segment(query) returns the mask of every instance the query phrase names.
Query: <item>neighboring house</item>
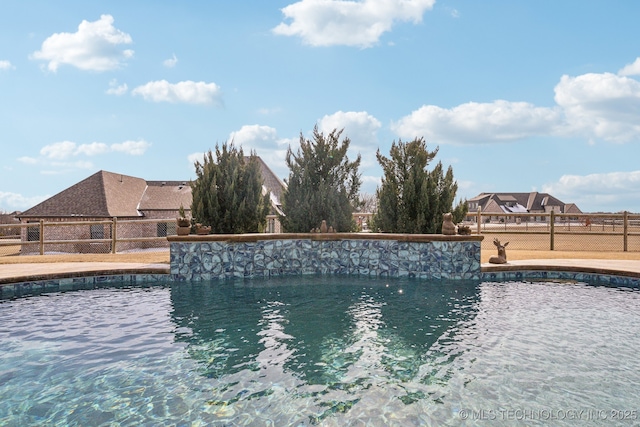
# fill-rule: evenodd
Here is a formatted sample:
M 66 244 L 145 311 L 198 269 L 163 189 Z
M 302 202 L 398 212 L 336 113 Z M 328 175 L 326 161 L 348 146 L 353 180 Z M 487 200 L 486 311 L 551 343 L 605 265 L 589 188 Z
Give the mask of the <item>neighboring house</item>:
M 281 233 L 282 231 L 281 224 L 277 215 L 283 215 L 282 206 L 283 194 L 286 188 L 286 184 L 276 175 L 273 172 L 261 158 L 257 157 L 263 180 L 263 194 L 267 194 L 269 192 L 271 202 L 271 206 L 269 214 L 267 218 L 267 233 Z
M 148 237 L 159 237 L 175 234 L 175 220 L 182 205 L 188 217 L 189 215 L 192 197 L 190 184 L 186 181 L 147 181 L 141 178 L 105 171 L 100 171 L 16 216 L 23 223 L 34 223 L 33 227 L 22 228 L 21 237 L 22 241 L 40 241 L 40 227 L 34 225 L 42 220 L 46 222 L 75 223 L 71 225 L 45 228 L 45 240 L 85 240 L 76 244 L 72 252 L 109 252 L 111 243 L 100 242 L 86 243 L 92 239 L 111 239 L 111 224 L 94 224 L 87 226 L 80 223 L 90 221 L 135 220 L 150 219 L 167 219 L 167 222 L 142 222 L 136 225 L 118 225 L 117 238 Z M 264 180 L 263 195 L 269 192 L 272 205 L 270 213 L 267 232 L 280 232 L 280 224 L 276 215 L 282 213 L 280 202 L 285 185 L 268 167 L 260 158 L 261 172 Z M 118 250 L 157 246 L 158 242 L 129 242 L 124 247 L 119 244 Z M 47 245 L 47 251 L 69 251 L 69 244 L 64 243 L 57 246 Z M 33 253 L 39 250 L 37 246 L 24 246 L 22 253 Z
M 496 213 L 495 217 L 490 217 L 490 220 L 498 220 L 506 215 L 506 221 L 513 219 L 507 215 L 510 213 L 527 213 L 531 214 L 528 220 L 539 221 L 545 221 L 545 216 L 536 216 L 536 214 L 545 214 L 551 212 L 570 214 L 574 213 L 578 214 L 583 212 L 573 203 L 565 203 L 547 193 L 531 192 L 529 193 L 482 193 L 475 197 L 468 200 L 468 219 L 475 222 L 476 218 L 474 214 L 479 209 L 484 213 Z
M 5 237 L 10 238 L 14 238 L 19 235 L 20 230 L 20 226 L 10 227 L 13 225 L 18 225 L 19 221 L 15 218 L 21 212 L 15 211 L 11 213 L 0 213 L 0 225 L 4 226 L 0 228 L 0 239 Z
M 121 174 L 104 171 L 100 171 L 16 216 L 22 223 L 57 222 L 62 225 L 44 228 L 44 239 L 48 241 L 82 240 L 76 243 L 70 249 L 70 244 L 64 243 L 47 245 L 47 251 L 81 252 L 110 252 L 110 243 L 102 242 L 90 242 L 90 240 L 108 239 L 112 238 L 111 223 L 83 225 L 82 222 L 111 221 L 115 218 L 119 220 L 170 219 L 175 218 L 181 203 L 190 206 L 191 195 L 190 188 L 186 182 L 156 182 Z M 141 223 L 135 226 L 118 226 L 118 238 L 149 237 L 166 236 L 172 223 Z M 22 228 L 21 237 L 22 241 L 40 241 L 40 226 Z M 158 246 L 158 242 L 147 242 L 141 241 L 119 245 L 118 249 L 123 250 Z M 38 252 L 39 248 L 34 245 L 24 245 L 22 254 Z

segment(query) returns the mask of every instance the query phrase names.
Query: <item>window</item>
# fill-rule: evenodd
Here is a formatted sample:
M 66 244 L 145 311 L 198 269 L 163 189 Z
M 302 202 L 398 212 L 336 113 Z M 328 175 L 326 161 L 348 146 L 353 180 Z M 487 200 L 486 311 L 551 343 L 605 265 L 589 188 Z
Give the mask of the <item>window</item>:
M 101 224 L 96 224 L 94 225 L 90 225 L 90 238 L 93 239 L 104 239 L 104 226 Z
M 35 226 L 27 227 L 27 241 L 39 241 L 40 239 L 40 228 L 39 224 Z
M 175 222 L 165 223 L 160 222 L 162 223 L 157 223 L 157 237 L 165 237 L 169 235 L 173 235 L 177 234 L 176 226 L 177 228 L 177 226 Z

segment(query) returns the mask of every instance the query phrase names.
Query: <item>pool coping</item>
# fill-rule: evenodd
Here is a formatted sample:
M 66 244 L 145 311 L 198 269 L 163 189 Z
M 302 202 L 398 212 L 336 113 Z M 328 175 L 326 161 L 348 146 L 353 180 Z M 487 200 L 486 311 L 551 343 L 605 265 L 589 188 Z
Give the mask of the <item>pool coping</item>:
M 640 278 L 640 261 L 634 260 L 613 260 L 591 259 L 535 259 L 533 260 L 524 260 L 512 261 L 505 264 L 493 264 L 485 263 L 481 265 L 481 272 L 484 274 L 488 273 L 509 272 L 556 272 L 579 273 L 613 276 L 618 276 L 632 278 Z
M 170 264 L 120 263 L 76 262 L 63 263 L 0 264 L 0 286 L 20 283 L 86 277 L 94 277 L 128 275 L 163 275 L 170 276 Z M 482 263 L 481 272 L 483 276 L 493 273 L 559 272 L 592 274 L 610 276 L 616 276 L 640 279 L 640 261 L 634 260 L 564 259 L 536 259 L 512 261 L 504 264 L 496 264 Z
M 64 263 L 37 263 L 15 264 L 0 264 L 0 286 L 29 282 L 35 282 L 86 277 L 99 277 L 129 275 L 164 275 L 169 276 L 170 270 L 169 264 L 124 263 L 74 262 Z

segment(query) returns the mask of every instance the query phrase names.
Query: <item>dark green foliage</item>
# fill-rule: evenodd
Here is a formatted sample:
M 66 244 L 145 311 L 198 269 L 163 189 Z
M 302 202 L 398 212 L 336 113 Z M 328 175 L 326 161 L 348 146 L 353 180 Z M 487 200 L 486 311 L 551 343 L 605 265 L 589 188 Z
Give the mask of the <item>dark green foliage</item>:
M 212 233 L 222 234 L 233 233 L 254 233 L 263 231 L 266 224 L 266 218 L 269 208 L 269 195 L 262 196 L 262 179 L 259 165 L 253 152 L 247 161 L 244 156 L 242 149 L 238 149 L 232 144 L 223 143 L 221 150 L 216 144 L 215 159 L 211 150 L 205 154 L 204 163 L 195 162 L 197 179 L 191 183 L 192 197 L 191 214 L 195 221 L 212 227 Z
M 358 170 L 361 159 L 359 154 L 355 161 L 350 162 L 346 154 L 351 140 L 345 138 L 340 142 L 341 131 L 334 130 L 326 136 L 318 130 L 316 125 L 313 132 L 313 140 L 307 140 L 300 134 L 300 147 L 295 155 L 290 148 L 287 152 L 286 163 L 290 170 L 287 187 L 283 197 L 283 208 L 285 215 L 280 218 L 285 232 L 307 232 L 320 226 L 322 220 L 326 220 L 328 225 L 333 226 L 335 230 L 342 232 L 355 230 L 355 222 L 352 216 L 353 208 L 359 203 L 358 194 L 361 182 Z
M 467 216 L 468 210 L 468 204 L 466 198 L 465 200 L 461 200 L 452 212 L 453 220 L 453 222 L 457 224 L 463 221 L 466 216 Z
M 401 233 L 420 233 L 425 234 L 441 232 L 443 213 L 452 211 L 453 203 L 457 189 L 457 184 L 454 180 L 451 166 L 444 174 L 442 165 L 440 161 L 431 172 L 426 169 L 437 153 L 439 148 L 428 152 L 424 138 L 417 138 L 410 142 L 394 141 L 390 151 L 390 158 L 384 157 L 378 149 L 376 156 L 383 169 L 382 185 L 377 189 L 378 209 L 373 218 L 373 228 L 378 231 Z M 459 222 L 466 214 L 466 202 L 461 202 L 454 211 L 454 222 Z

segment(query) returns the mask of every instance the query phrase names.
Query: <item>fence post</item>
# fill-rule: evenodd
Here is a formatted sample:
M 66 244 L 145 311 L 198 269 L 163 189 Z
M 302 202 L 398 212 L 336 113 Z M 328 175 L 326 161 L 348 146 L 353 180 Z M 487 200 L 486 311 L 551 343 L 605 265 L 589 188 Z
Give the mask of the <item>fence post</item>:
M 481 208 L 482 207 L 478 206 L 477 211 L 477 233 L 478 235 L 481 234 Z
M 41 219 L 39 223 L 39 249 L 40 255 L 44 255 L 44 220 Z
M 554 241 L 555 215 L 555 211 L 551 209 L 550 218 L 550 250 L 553 251 L 554 249 Z
M 628 212 L 624 210 L 623 215 L 623 251 L 626 252 L 628 251 Z
M 117 217 L 113 217 L 111 228 L 112 226 L 112 247 L 111 252 L 112 254 L 116 254 L 117 233 Z

